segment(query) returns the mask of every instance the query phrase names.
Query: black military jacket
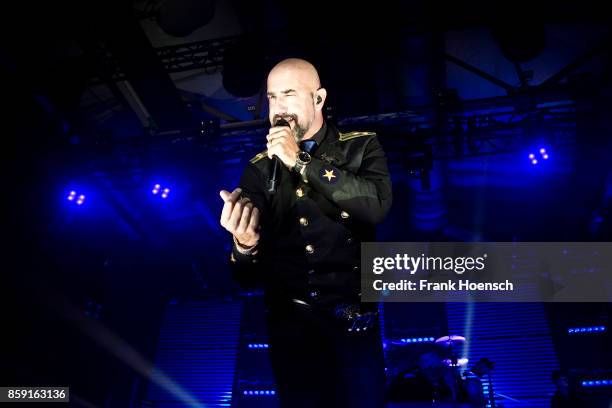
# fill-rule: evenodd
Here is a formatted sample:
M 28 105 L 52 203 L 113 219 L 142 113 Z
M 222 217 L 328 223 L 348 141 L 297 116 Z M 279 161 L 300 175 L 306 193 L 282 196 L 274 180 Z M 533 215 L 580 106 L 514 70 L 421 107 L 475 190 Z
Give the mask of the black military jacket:
M 244 287 L 259 282 L 263 283 L 268 297 L 302 299 L 309 302 L 326 297 L 356 297 L 360 290 L 360 242 L 375 240 L 375 225 L 384 219 L 392 204 L 392 188 L 385 154 L 374 132 L 340 133 L 334 126 L 325 124 L 313 138 L 320 141 L 317 149 L 311 154 L 312 160 L 305 170 L 305 182 L 300 175 L 283 165 L 280 181 L 276 194 L 267 193 L 271 165 L 266 151 L 255 156 L 246 167 L 239 183 L 243 196 L 248 197 L 261 212 L 261 236 L 256 255 L 242 255 L 234 245 L 230 258 L 235 277 Z

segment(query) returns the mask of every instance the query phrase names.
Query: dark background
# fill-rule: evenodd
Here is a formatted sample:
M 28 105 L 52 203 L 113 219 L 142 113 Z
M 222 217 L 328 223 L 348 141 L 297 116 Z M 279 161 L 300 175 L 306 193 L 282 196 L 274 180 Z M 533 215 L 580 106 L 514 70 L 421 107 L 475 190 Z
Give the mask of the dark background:
M 152 366 L 161 367 L 169 339 L 194 338 L 198 320 L 207 322 L 201 338 L 227 324 L 210 347 L 231 351 L 221 367 L 205 361 L 163 366 L 169 376 L 210 406 L 254 406 L 240 391 L 272 383 L 264 363 L 243 349 L 249 341 L 265 342 L 259 292 L 245 292 L 231 282 L 226 264 L 230 240 L 218 224 L 221 202 L 217 191 L 234 187 L 246 161 L 263 149 L 266 130 L 265 73 L 285 57 L 303 57 L 316 64 L 329 95 L 325 116 L 343 130 L 376 130 L 388 155 L 394 187 L 394 206 L 377 234 L 382 241 L 610 241 L 611 233 L 612 174 L 610 165 L 611 21 L 603 6 L 578 1 L 434 5 L 421 1 L 352 4 L 171 0 L 157 1 L 7 4 L 3 14 L 0 72 L 3 106 L 4 197 L 8 204 L 3 225 L 6 256 L 2 302 L 2 385 L 70 385 L 75 406 L 169 406 L 176 395 L 155 398 Z M 459 305 L 386 305 L 384 332 L 388 339 L 473 332 L 473 355 L 498 358 L 499 388 L 522 403 L 498 397 L 505 406 L 546 406 L 552 390 L 550 370 L 568 368 L 576 384 L 588 378 L 612 378 L 609 330 L 601 335 L 568 337 L 568 327 L 609 325 L 609 304 L 514 305 L 468 312 Z M 388 377 L 411 365 L 420 351 L 388 347 Z M 220 399 L 204 374 L 180 375 L 180 369 L 191 364 L 228 383 L 235 397 Z M 172 190 L 166 200 L 150 192 L 156 182 Z M 579 390 L 594 401 L 606 399 L 609 392 Z M 87 196 L 82 206 L 66 199 L 71 190 Z M 188 317 L 195 323 L 173 331 L 167 328 Z M 546 161 L 538 151 L 544 146 L 549 157 Z M 540 160 L 532 165 L 530 152 Z

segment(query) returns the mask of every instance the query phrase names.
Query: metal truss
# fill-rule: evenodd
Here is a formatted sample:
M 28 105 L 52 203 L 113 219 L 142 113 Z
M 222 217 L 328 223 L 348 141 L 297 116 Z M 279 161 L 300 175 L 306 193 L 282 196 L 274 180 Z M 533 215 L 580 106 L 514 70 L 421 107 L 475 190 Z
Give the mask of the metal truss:
M 409 167 L 424 160 L 441 160 L 455 158 L 491 155 L 519 151 L 534 138 L 545 134 L 551 146 L 572 145 L 575 141 L 576 112 L 590 107 L 581 106 L 570 100 L 545 103 L 527 110 L 518 111 L 492 100 L 489 106 L 483 101 L 479 101 L 478 110 L 467 110 L 450 114 L 441 123 L 435 119 L 434 109 L 425 109 L 346 118 L 339 121 L 340 128 L 344 130 L 374 130 L 378 132 L 388 153 L 390 163 L 403 162 Z M 219 135 L 202 142 L 220 157 L 229 162 L 234 162 L 251 154 L 256 154 L 265 147 L 262 141 L 267 131 L 267 124 L 263 121 L 254 121 L 242 128 L 236 128 L 239 124 L 232 124 L 232 128 L 220 129 Z M 411 157 L 419 157 L 419 160 L 405 160 Z
M 163 65 L 166 72 L 171 73 L 182 72 L 199 69 L 204 69 L 208 75 L 222 70 L 223 58 L 226 49 L 231 45 L 237 42 L 243 36 L 231 36 L 216 39 L 156 48 L 155 51 Z M 125 74 L 114 61 L 110 53 L 104 53 L 104 60 L 105 72 L 110 79 L 115 82 L 127 79 Z M 101 78 L 92 79 L 91 85 L 95 85 L 103 82 Z
M 224 54 L 227 47 L 237 42 L 243 36 L 232 36 L 222 38 L 191 43 L 174 46 L 169 46 L 156 48 L 156 52 L 163 64 L 165 69 L 169 73 L 174 73 L 197 69 L 205 69 L 207 73 L 213 73 L 218 71 L 222 68 Z

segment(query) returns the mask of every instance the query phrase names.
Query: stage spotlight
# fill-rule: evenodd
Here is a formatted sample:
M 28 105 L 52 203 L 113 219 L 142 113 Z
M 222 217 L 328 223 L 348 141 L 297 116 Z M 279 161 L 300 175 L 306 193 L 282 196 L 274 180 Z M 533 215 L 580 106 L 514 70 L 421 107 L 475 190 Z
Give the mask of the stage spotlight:
M 77 195 L 77 191 L 72 190 L 68 195 L 66 198 L 69 201 L 75 203 L 75 204 L 80 206 L 85 202 L 86 196 L 82 194 Z
M 167 199 L 171 190 L 169 189 L 171 188 L 164 187 L 163 189 L 161 184 L 155 184 L 152 189 L 151 191 L 153 195 L 158 195 L 163 199 Z
M 539 155 L 543 160 L 547 160 L 549 159 L 549 155 L 546 148 L 542 147 L 538 150 Z M 538 159 L 534 153 L 529 153 L 528 157 L 529 159 L 533 165 L 537 165 L 538 163 Z

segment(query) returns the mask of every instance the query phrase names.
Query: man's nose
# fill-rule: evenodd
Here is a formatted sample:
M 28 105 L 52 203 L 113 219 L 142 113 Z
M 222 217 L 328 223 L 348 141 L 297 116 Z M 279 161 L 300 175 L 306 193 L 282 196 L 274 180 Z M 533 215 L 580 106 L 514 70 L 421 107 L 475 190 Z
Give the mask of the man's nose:
M 285 114 L 287 111 L 287 106 L 285 102 L 282 98 L 277 98 L 277 100 L 273 101 L 270 102 L 270 110 L 275 112 L 277 114 Z
M 273 115 L 273 117 L 283 117 L 287 116 L 287 110 L 285 109 L 276 109 L 272 111 Z

